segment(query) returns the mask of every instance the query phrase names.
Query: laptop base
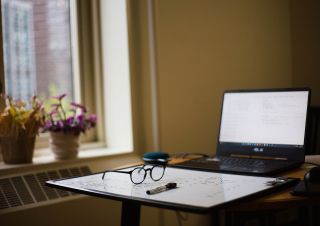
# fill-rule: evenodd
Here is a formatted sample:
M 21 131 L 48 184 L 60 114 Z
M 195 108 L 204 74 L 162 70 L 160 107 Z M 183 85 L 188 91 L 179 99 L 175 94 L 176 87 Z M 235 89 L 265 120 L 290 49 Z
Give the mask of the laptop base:
M 172 167 L 191 169 L 204 171 L 219 172 L 236 174 L 253 175 L 274 175 L 281 172 L 299 167 L 302 163 L 299 162 L 285 161 L 278 160 L 280 161 L 257 159 L 247 159 L 231 157 L 206 157 L 202 158 L 190 160 L 172 165 Z

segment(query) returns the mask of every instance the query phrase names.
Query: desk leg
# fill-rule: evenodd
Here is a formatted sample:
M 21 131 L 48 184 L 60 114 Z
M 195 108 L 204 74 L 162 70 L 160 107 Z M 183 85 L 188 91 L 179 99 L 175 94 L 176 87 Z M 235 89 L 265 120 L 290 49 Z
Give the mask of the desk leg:
M 211 215 L 211 226 L 219 226 L 220 224 L 220 216 L 221 212 L 217 210 L 216 210 L 212 212 Z
M 128 201 L 123 201 L 122 204 L 121 224 L 121 226 L 139 226 L 140 222 L 140 204 Z

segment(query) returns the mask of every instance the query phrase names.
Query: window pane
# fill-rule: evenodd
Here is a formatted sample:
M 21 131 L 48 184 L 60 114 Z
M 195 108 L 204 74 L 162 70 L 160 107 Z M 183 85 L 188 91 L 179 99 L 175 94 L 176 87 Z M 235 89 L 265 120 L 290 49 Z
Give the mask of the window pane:
M 5 70 L 6 93 L 18 99 L 26 100 L 35 94 L 45 99 L 57 94 L 66 93 L 71 101 L 73 98 L 73 88 L 71 39 L 70 10 L 70 4 L 68 0 L 2 0 L 2 9 L 4 58 Z

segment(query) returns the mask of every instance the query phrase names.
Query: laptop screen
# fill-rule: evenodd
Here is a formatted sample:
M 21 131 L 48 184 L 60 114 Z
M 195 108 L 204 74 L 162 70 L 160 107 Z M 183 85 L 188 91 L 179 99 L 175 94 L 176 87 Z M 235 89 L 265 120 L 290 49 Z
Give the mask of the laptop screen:
M 223 100 L 219 138 L 219 145 L 252 147 L 252 150 L 257 153 L 262 152 L 266 149 L 274 147 L 293 148 L 302 148 L 304 145 L 307 111 L 309 99 L 309 90 L 292 90 L 272 91 L 255 91 L 225 92 Z

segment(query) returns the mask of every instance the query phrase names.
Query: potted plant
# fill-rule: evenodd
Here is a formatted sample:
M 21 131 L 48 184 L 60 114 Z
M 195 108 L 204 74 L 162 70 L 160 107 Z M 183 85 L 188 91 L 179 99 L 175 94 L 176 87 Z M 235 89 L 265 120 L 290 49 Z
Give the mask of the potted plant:
M 1 100 L 5 99 L 6 105 L 4 109 L 0 111 L 0 149 L 2 153 L 4 162 L 8 164 L 31 163 L 33 155 L 36 136 L 39 132 L 40 127 L 44 125 L 44 119 L 45 115 L 42 103 L 36 96 L 33 96 L 30 104 L 20 100 L 15 100 L 9 96 L 1 95 Z
M 51 105 L 51 109 L 47 115 L 44 127 L 43 132 L 50 132 L 50 137 L 49 144 L 51 149 L 55 155 L 55 159 L 68 159 L 77 157 L 79 149 L 79 138 L 81 133 L 85 133 L 89 129 L 95 127 L 96 123 L 96 115 L 92 114 L 87 117 L 87 109 L 83 105 L 73 102 L 71 102 L 68 109 L 65 108 L 62 102 L 66 95 L 67 94 L 63 94 L 58 96 L 52 97 L 53 101 Z

